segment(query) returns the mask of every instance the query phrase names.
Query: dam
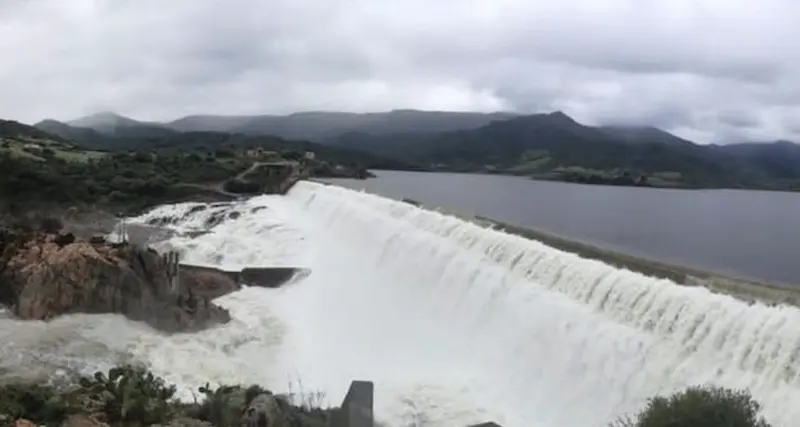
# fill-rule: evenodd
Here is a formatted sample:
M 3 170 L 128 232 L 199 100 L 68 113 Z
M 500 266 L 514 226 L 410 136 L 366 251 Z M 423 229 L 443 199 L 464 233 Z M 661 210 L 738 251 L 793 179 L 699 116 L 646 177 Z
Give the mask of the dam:
M 238 202 L 214 204 L 199 211 L 193 203 L 162 206 L 129 221 L 136 224 L 157 221 L 183 231 L 203 230 L 211 216 L 226 217 L 208 233 L 192 237 L 177 235 L 155 245 L 159 251 L 176 251 L 184 262 L 233 270 L 262 266 L 306 267 L 311 273 L 278 289 L 247 287 L 217 300 L 234 318 L 228 325 L 197 333 L 167 337 L 116 316 L 69 315 L 46 324 L 0 320 L 0 339 L 11 339 L 40 364 L 90 371 L 130 359 L 144 362 L 165 379 L 181 386 L 181 398 L 192 399 L 191 391 L 204 383 L 258 383 L 275 390 L 317 396 L 320 401 L 338 405 L 354 378 L 373 381 L 375 419 L 389 426 L 465 426 L 491 420 L 505 427 L 594 427 L 606 425 L 621 415 L 637 412 L 650 397 L 702 383 L 749 390 L 763 406 L 763 414 L 775 427 L 791 427 L 800 416 L 800 311 L 796 307 L 745 302 L 726 295 L 636 273 L 403 202 L 333 186 L 301 181 L 284 196 L 261 196 Z M 34 342 L 23 337 L 36 334 L 44 337 Z M 22 359 L 3 363 L 32 363 Z

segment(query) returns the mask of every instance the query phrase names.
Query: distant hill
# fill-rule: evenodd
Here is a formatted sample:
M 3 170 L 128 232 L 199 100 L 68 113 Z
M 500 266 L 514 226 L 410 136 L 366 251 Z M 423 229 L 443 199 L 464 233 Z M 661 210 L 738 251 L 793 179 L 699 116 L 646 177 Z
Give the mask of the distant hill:
M 754 188 L 792 190 L 800 189 L 800 146 L 791 142 L 749 143 L 715 146 L 699 145 L 652 126 L 589 126 L 581 124 L 562 112 L 527 115 L 504 113 L 445 112 L 410 110 L 394 110 L 379 113 L 303 112 L 286 115 L 234 116 L 199 115 L 186 117 L 167 123 L 142 122 L 112 113 L 101 113 L 65 123 L 48 120 L 38 123 L 37 128 L 78 144 L 87 149 L 112 150 L 145 150 L 188 147 L 212 150 L 245 144 L 264 144 L 275 149 L 324 153 L 341 161 L 351 161 L 373 168 L 516 174 L 536 178 L 600 184 L 701 188 Z
M 403 132 L 414 133 L 425 133 L 479 128 L 495 120 L 503 120 L 517 116 L 511 113 L 490 113 L 402 110 L 394 110 L 387 112 L 372 113 L 318 112 L 301 112 L 285 115 L 224 116 L 216 115 L 196 115 L 188 116 L 166 123 L 138 121 L 112 112 L 104 112 L 61 123 L 54 120 L 47 120 L 37 123 L 37 127 L 49 129 L 62 135 L 69 130 L 55 128 L 56 124 L 93 130 L 100 134 L 123 137 L 163 136 L 178 132 L 219 132 L 252 135 L 268 135 L 288 139 L 327 143 L 348 132 L 364 132 L 372 134 L 382 134 Z M 94 139 L 91 135 L 81 135 L 83 140 Z
M 16 121 L 0 119 L 0 138 L 7 140 L 11 139 L 18 140 L 33 140 L 37 139 L 66 142 L 66 139 L 51 134 L 41 129 L 21 123 Z
M 223 185 L 258 163 L 301 160 L 312 177 L 342 177 L 361 178 L 369 175 L 363 167 L 414 169 L 413 165 L 364 152 L 300 141 L 292 141 L 270 136 L 255 136 L 217 132 L 170 132 L 157 136 L 119 136 L 103 134 L 92 129 L 75 127 L 60 122 L 46 121 L 38 123 L 39 128 L 12 121 L 0 121 L 0 211 L 12 205 L 94 205 L 110 208 L 137 209 L 154 204 L 203 197 L 218 198 L 223 192 Z M 47 128 L 59 133 L 87 140 L 73 140 L 48 133 L 41 128 Z M 315 154 L 314 159 L 303 159 L 308 150 Z
M 57 136 L 65 139 L 75 141 L 96 142 L 99 144 L 107 137 L 94 129 L 90 128 L 71 126 L 65 123 L 50 119 L 46 119 L 34 125 L 34 127 L 51 135 Z
M 121 127 L 164 127 L 162 124 L 138 121 L 112 112 L 101 112 L 66 122 L 70 126 L 95 129 L 97 131 L 103 133 L 113 133 L 116 128 Z
M 389 112 L 373 113 L 316 112 L 301 112 L 282 116 L 278 115 L 244 116 L 190 116 L 165 124 L 170 128 L 182 131 L 218 131 L 259 135 L 273 135 L 288 139 L 299 139 L 325 143 L 347 132 L 363 132 L 373 134 L 380 134 L 404 132 L 415 133 L 425 133 L 477 128 L 496 120 L 504 120 L 517 115 L 509 113 L 488 113 L 400 110 L 394 110 Z
M 258 117 L 278 117 L 276 116 L 226 116 L 204 115 L 193 115 L 184 117 L 165 124 L 169 128 L 183 132 L 234 132 Z
M 102 112 L 63 123 L 75 128 L 91 129 L 101 134 L 106 135 L 124 137 L 136 137 L 159 136 L 169 135 L 175 133 L 175 131 L 160 123 L 139 121 L 110 112 Z M 45 122 L 53 122 L 53 120 L 46 120 Z M 36 125 L 41 125 L 42 122 Z
M 104 153 L 92 150 L 85 150 L 71 140 L 49 133 L 37 128 L 13 121 L 0 120 L 0 155 L 6 156 L 10 158 L 42 163 L 58 159 L 71 162 L 83 162 L 89 159 L 102 157 Z
M 755 142 L 709 146 L 711 150 L 734 157 L 739 161 L 744 169 L 751 175 L 763 180 L 768 180 L 779 183 L 778 187 L 793 186 L 795 181 L 800 180 L 800 145 L 790 141 L 779 141 L 770 142 Z
M 649 126 L 601 126 L 598 129 L 604 132 L 607 136 L 620 141 L 632 143 L 651 142 L 656 142 L 668 144 L 684 145 L 692 143 L 690 141 L 683 139 L 663 130 Z
M 714 146 L 698 145 L 653 127 L 595 127 L 582 125 L 561 112 L 516 117 L 502 121 L 495 121 L 476 129 L 418 134 L 406 133 L 375 135 L 362 132 L 348 132 L 332 143 L 337 146 L 366 151 L 415 164 L 434 170 L 448 171 L 515 174 L 537 178 L 601 184 L 702 188 L 710 187 L 783 189 L 788 190 L 800 189 L 800 145 L 783 142 L 771 144 Z
M 211 152 L 246 147 L 260 147 L 281 152 L 303 153 L 307 151 L 314 151 L 321 159 L 339 163 L 379 169 L 383 168 L 394 169 L 419 170 L 419 167 L 399 160 L 386 158 L 367 152 L 349 149 L 345 147 L 334 147 L 305 141 L 289 140 L 267 135 L 248 135 L 240 133 L 216 132 L 185 132 L 155 127 L 150 124 L 116 116 L 115 120 L 118 126 L 112 129 L 107 121 L 101 126 L 107 134 L 92 128 L 78 127 L 53 120 L 45 120 L 32 127 L 25 125 L 21 126 L 51 137 L 55 136 L 86 150 L 121 151 L 192 150 Z M 80 124 L 99 124 L 90 120 L 81 119 Z

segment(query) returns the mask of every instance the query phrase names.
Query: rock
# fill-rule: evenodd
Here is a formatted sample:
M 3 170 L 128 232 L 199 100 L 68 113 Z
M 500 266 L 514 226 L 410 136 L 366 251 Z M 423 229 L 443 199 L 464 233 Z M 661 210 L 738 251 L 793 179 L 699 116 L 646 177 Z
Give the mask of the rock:
M 67 233 L 65 234 L 61 234 L 57 235 L 54 241 L 59 247 L 62 247 L 70 244 L 74 242 L 75 240 L 75 235 L 72 233 Z
M 92 244 L 102 244 L 106 243 L 106 239 L 105 236 L 101 235 L 95 235 L 91 237 L 90 236 L 89 243 Z
M 26 419 L 20 418 L 21 419 L 17 419 L 14 423 L 14 427 L 38 427 L 37 424 L 31 421 Z
M 166 228 L 141 224 L 126 224 L 125 227 L 128 242 L 135 245 L 143 246 L 162 241 L 167 240 L 176 235 L 175 231 Z
M 213 424 L 209 422 L 197 419 L 185 417 L 180 417 L 172 420 L 168 423 L 166 427 L 213 427 Z M 155 425 L 149 427 L 160 427 L 162 426 L 156 425 Z
M 248 267 L 241 270 L 239 274 L 238 281 L 243 284 L 249 286 L 255 286 L 269 288 L 277 288 L 287 283 L 297 276 L 304 277 L 310 274 L 310 270 L 306 269 L 290 267 L 258 267 L 252 268 Z
M 284 412 L 282 406 L 279 401 L 274 395 L 264 393 L 256 396 L 250 403 L 244 413 L 241 423 L 242 427 L 289 427 L 288 418 Z
M 215 212 L 209 216 L 205 222 L 204 226 L 208 229 L 215 227 L 220 224 L 225 220 L 226 216 L 226 212 Z
M 181 234 L 183 236 L 185 236 L 191 239 L 193 239 L 210 233 L 210 231 L 208 230 L 198 230 L 194 231 L 188 231 Z
M 421 205 L 422 204 L 418 201 L 408 198 L 402 198 L 402 202 L 404 202 L 410 204 L 414 206 L 420 207 Z
M 88 415 L 79 413 L 68 416 L 66 420 L 62 423 L 61 427 L 107 427 L 108 425 Z
M 208 205 L 204 204 L 199 204 L 201 205 L 197 205 L 188 210 L 187 215 L 188 215 L 202 211 L 208 208 Z
M 190 290 L 199 297 L 211 300 L 235 291 L 240 288 L 235 278 L 236 273 L 226 272 L 208 267 L 180 265 L 180 276 L 181 285 Z
M 4 236 L 0 233 L 3 250 L 0 259 L 0 304 L 6 305 L 17 316 L 23 319 L 48 320 L 66 313 L 120 313 L 133 320 L 146 322 L 155 328 L 168 332 L 194 331 L 227 321 L 231 318 L 227 311 L 213 304 L 200 292 L 195 292 L 185 283 L 176 283 L 173 279 L 174 271 L 162 256 L 152 250 L 129 245 L 99 245 L 76 239 L 73 243 L 62 247 L 58 245 L 56 235 L 19 236 L 14 242 L 3 242 Z M 215 286 L 214 282 L 223 278 L 210 276 L 194 280 L 202 283 L 204 288 L 231 288 L 230 282 Z

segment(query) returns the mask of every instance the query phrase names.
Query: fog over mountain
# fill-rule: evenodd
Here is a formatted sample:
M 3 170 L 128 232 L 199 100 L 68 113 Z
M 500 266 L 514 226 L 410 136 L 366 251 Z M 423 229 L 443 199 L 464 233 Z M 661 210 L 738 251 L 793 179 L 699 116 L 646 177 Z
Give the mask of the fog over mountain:
M 197 114 L 243 116 L 311 111 L 376 112 L 398 109 L 493 112 L 543 113 L 561 110 L 585 124 L 654 126 L 698 142 L 797 139 L 800 128 L 800 30 L 795 21 L 800 5 L 790 0 L 756 2 L 717 0 L 627 2 L 618 0 L 577 1 L 472 0 L 357 2 L 338 0 L 315 2 L 236 0 L 217 2 L 188 0 L 123 2 L 37 0 L 0 3 L 0 50 L 14 53 L 14 60 L 0 63 L 0 116 L 32 124 L 48 117 L 64 121 L 106 110 L 146 121 L 168 121 Z

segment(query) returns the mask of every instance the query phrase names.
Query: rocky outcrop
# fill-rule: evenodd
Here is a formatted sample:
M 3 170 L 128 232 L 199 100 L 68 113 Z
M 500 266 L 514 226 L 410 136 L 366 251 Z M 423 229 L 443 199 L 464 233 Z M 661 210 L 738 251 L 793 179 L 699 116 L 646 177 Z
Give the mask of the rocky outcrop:
M 181 282 L 186 284 L 186 286 L 196 290 L 213 299 L 232 291 L 228 289 L 227 284 L 233 284 L 235 290 L 241 285 L 268 288 L 278 288 L 298 278 L 306 277 L 312 272 L 308 269 L 293 267 L 246 267 L 237 271 L 227 271 L 212 267 L 184 264 L 180 264 Z
M 268 268 L 248 267 L 241 270 L 238 275 L 237 281 L 242 284 L 249 286 L 253 286 L 269 288 L 277 288 L 298 277 L 305 277 L 310 274 L 310 270 L 306 269 L 291 267 L 270 267 Z
M 288 426 L 288 420 L 278 399 L 273 394 L 263 393 L 256 396 L 250 403 L 244 413 L 241 424 L 244 427 L 284 427 Z
M 228 272 L 208 267 L 198 267 L 181 265 L 179 278 L 181 286 L 185 287 L 189 293 L 190 292 L 197 296 L 208 300 L 212 300 L 237 290 L 240 288 L 237 278 L 237 272 Z
M 0 260 L 0 303 L 9 307 L 15 315 L 23 319 L 47 320 L 66 313 L 120 313 L 133 320 L 146 322 L 155 328 L 168 332 L 181 332 L 194 331 L 227 321 L 231 318 L 227 311 L 211 303 L 211 298 L 235 290 L 236 283 L 219 276 L 189 272 L 179 275 L 183 278 L 178 281 L 162 256 L 153 250 L 131 245 L 114 245 L 49 234 L 21 235 L 5 229 L 0 234 L 2 253 Z

